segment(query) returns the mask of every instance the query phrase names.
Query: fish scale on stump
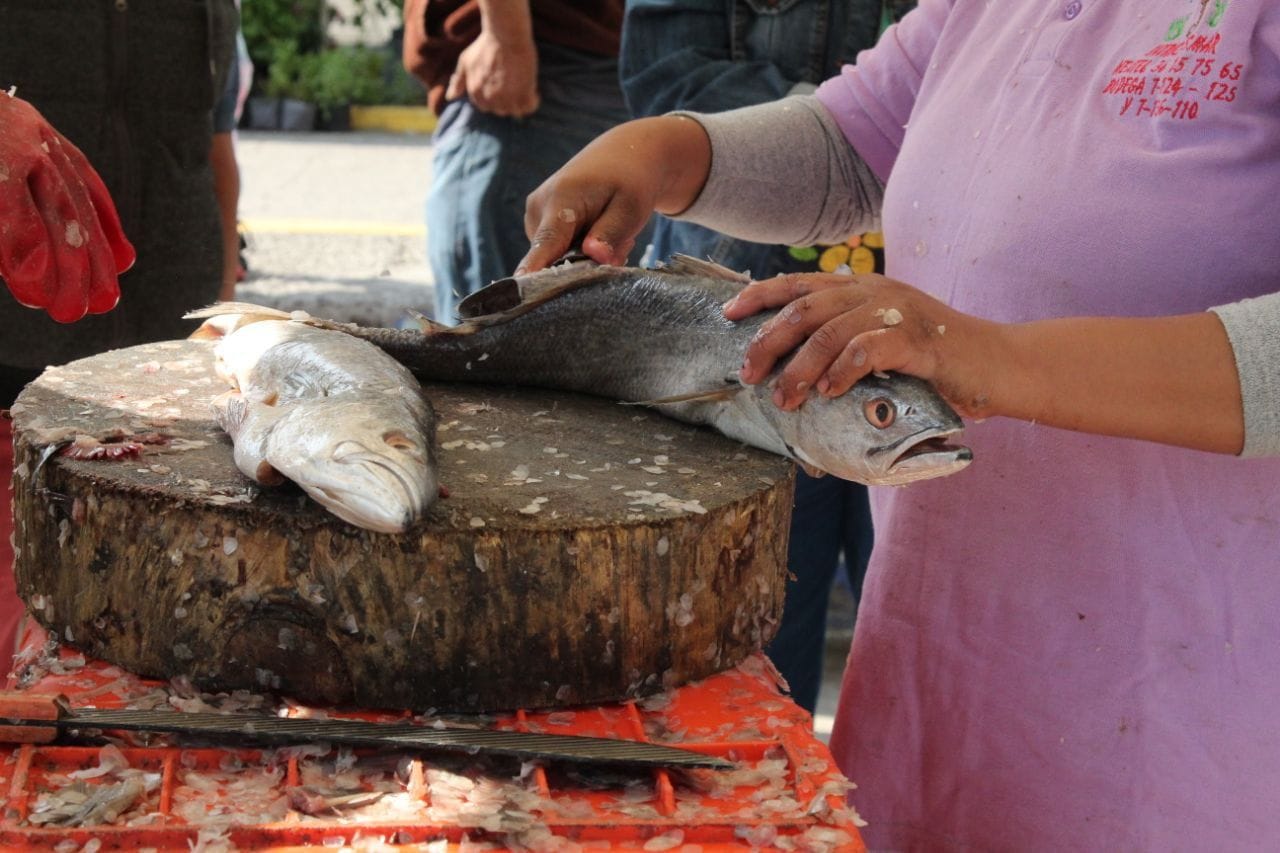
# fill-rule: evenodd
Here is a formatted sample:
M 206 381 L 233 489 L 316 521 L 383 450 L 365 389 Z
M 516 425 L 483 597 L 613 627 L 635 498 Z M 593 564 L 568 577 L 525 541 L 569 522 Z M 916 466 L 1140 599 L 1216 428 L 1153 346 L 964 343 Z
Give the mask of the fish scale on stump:
M 52 633 L 91 654 L 148 676 L 190 675 L 203 689 L 270 689 L 308 701 L 379 707 L 498 709 L 606 702 L 660 690 L 732 666 L 771 637 L 781 611 L 792 482 L 790 462 L 648 411 L 572 394 L 465 385 L 427 385 L 438 418 L 442 483 L 451 493 L 404 535 L 378 534 L 342 523 L 295 489 L 266 490 L 235 469 L 230 442 L 210 417 L 209 401 L 225 388 L 214 376 L 208 343 L 166 342 L 110 352 L 50 370 L 24 392 L 14 409 L 17 581 L 30 610 Z M 79 435 L 82 459 L 44 452 Z

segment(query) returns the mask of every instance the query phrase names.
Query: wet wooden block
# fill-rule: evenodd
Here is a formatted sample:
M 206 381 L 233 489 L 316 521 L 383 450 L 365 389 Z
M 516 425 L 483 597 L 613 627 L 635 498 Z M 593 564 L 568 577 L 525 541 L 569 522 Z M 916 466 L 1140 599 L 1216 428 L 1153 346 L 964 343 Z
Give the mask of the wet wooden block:
M 114 351 L 49 370 L 23 393 L 14 409 L 16 560 L 18 588 L 35 617 L 60 639 L 139 674 L 158 677 L 188 675 L 203 689 L 271 690 L 306 701 L 363 706 L 487 710 L 615 701 L 698 679 L 737 663 L 772 637 L 781 613 L 793 478 L 791 462 L 642 409 L 584 396 L 480 385 L 426 385 L 439 417 L 441 481 L 449 492 L 419 525 L 399 536 L 361 530 L 334 518 L 295 487 L 263 488 L 234 468 L 231 443 L 211 419 L 209 401 L 226 388 L 214 374 L 209 344 L 178 340 Z M 46 451 L 79 435 L 93 459 L 76 459 Z

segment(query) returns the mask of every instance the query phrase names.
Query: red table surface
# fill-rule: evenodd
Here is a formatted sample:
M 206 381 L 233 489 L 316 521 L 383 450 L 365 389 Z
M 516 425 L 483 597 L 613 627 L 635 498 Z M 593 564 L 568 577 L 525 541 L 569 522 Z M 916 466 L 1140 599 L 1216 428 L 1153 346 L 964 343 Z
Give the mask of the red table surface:
M 761 654 L 735 668 L 658 696 L 621 704 L 496 715 L 477 721 L 494 728 L 653 741 L 728 758 L 738 763 L 737 771 L 609 770 L 527 763 L 514 772 L 482 759 L 316 746 L 277 748 L 178 745 L 172 736 L 119 735 L 90 745 L 0 745 L 0 791 L 7 792 L 0 828 L 0 849 L 111 849 L 202 850 L 325 848 L 367 850 L 682 850 L 690 853 L 731 850 L 863 851 L 856 814 L 844 801 L 848 785 L 825 745 L 812 735 L 812 718 L 781 692 L 775 670 Z M 143 679 L 54 643 L 38 627 L 28 629 L 9 690 L 67 696 L 76 707 L 249 710 L 280 715 L 404 721 L 410 714 L 313 708 L 268 696 L 259 710 L 241 707 L 265 700 L 247 693 L 201 695 L 182 683 Z M 130 775 L 147 780 L 146 792 L 113 822 L 67 828 L 32 822 L 78 778 L 81 786 L 113 785 Z M 315 796 L 379 791 L 377 802 L 357 808 L 317 808 Z

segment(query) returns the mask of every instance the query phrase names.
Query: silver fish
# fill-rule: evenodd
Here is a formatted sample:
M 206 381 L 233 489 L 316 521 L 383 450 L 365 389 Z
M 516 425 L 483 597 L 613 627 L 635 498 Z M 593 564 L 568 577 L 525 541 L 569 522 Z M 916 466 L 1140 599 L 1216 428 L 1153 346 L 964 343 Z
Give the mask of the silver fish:
M 927 382 L 903 375 L 868 376 L 839 398 L 829 399 L 813 394 L 798 411 L 784 411 L 773 405 L 769 381 L 750 387 L 739 382 L 738 371 L 748 343 L 772 313 L 765 312 L 739 322 L 725 320 L 721 306 L 750 280 L 713 263 L 677 255 L 669 266 L 655 270 L 574 262 L 524 276 L 500 280 L 462 301 L 462 324 L 450 328 L 423 321 L 423 331 L 363 328 L 314 321 L 376 343 L 422 379 L 515 384 L 588 393 L 651 406 L 680 421 L 708 425 L 741 442 L 794 459 L 808 469 L 871 485 L 899 484 L 951 474 L 967 466 L 973 457 L 968 448 L 946 443 L 964 427 L 960 418 Z M 240 306 L 246 313 L 268 309 Z
M 289 478 L 337 517 L 357 526 L 386 533 L 401 532 L 421 516 L 438 495 L 434 414 L 413 374 L 375 346 L 344 333 L 272 315 L 221 311 L 216 308 L 195 314 L 211 318 L 192 337 L 219 339 L 214 348 L 216 372 L 233 388 L 213 401 L 215 420 L 232 437 L 236 466 L 250 478 L 271 486 Z

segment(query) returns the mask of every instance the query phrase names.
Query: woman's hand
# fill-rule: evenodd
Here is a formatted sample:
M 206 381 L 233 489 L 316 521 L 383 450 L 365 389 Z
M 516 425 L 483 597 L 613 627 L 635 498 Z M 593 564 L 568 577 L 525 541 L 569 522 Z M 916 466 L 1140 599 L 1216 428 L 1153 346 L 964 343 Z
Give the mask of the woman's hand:
M 775 380 L 775 403 L 786 410 L 799 407 L 811 392 L 837 397 L 871 371 L 897 371 L 926 379 L 960 414 L 973 418 L 1005 416 L 1076 431 L 1133 438 L 1221 453 L 1239 454 L 1244 440 L 1243 406 L 1232 348 L 1220 320 L 1210 312 L 1164 317 L 1069 317 L 1006 325 L 966 315 L 908 285 L 878 275 L 793 274 L 751 284 L 725 306 L 725 317 L 736 321 L 767 308 L 779 308 L 748 347 L 740 376 L 748 383 L 762 382 L 781 358 L 796 351 Z
M 130 267 L 137 255 L 122 230 L 116 210 L 102 181 L 82 153 L 45 121 L 34 106 L 0 91 L 0 276 L 20 304 L 45 310 L 57 322 L 73 322 L 88 313 L 103 313 L 113 308 L 119 299 L 118 275 Z
M 778 360 L 793 350 L 798 350 L 776 379 L 774 401 L 783 409 L 799 408 L 812 389 L 828 398 L 844 394 L 861 378 L 874 371 L 896 371 L 929 380 L 962 416 L 983 417 L 989 415 L 995 377 L 987 366 L 999 343 L 999 326 L 956 311 L 911 286 L 877 275 L 790 274 L 751 284 L 725 306 L 726 317 L 736 321 L 766 308 L 782 308 L 777 315 L 765 324 L 747 349 L 741 379 L 752 384 L 765 380 Z
M 599 136 L 528 197 L 524 225 L 532 246 L 516 270 L 517 274 L 542 269 L 569 251 L 580 238 L 583 253 L 602 264 L 623 264 L 653 211 L 671 214 L 680 213 L 694 201 L 704 184 L 710 165 L 710 144 L 703 127 L 691 119 L 673 115 L 629 121 Z

